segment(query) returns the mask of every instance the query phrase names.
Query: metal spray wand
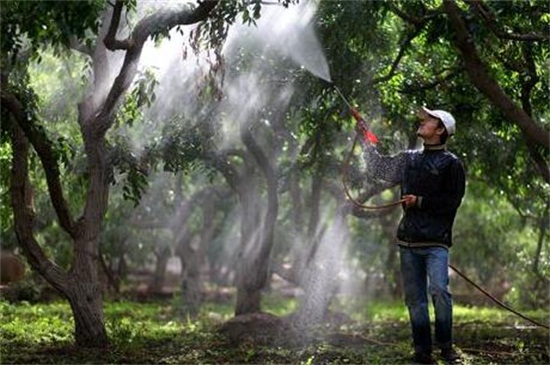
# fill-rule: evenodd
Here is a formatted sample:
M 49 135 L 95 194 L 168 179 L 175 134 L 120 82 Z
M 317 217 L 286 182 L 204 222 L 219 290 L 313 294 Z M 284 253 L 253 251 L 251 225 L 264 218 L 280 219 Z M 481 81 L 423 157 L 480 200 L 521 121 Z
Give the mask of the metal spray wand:
M 333 84 L 335 89 L 339 95 L 343 100 L 350 110 L 351 113 L 354 118 L 363 132 L 365 136 L 370 142 L 376 144 L 378 141 L 378 137 L 371 132 L 370 131 L 367 123 L 361 115 L 356 108 L 352 107 L 348 100 L 346 98 L 341 91 L 337 86 Z

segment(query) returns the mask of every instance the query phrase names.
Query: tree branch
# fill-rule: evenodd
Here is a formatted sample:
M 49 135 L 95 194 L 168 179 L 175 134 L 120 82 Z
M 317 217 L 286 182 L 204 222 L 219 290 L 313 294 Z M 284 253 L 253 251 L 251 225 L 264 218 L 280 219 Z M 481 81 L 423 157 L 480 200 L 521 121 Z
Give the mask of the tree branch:
M 12 149 L 12 163 L 10 187 L 11 202 L 14 215 L 14 228 L 19 244 L 23 251 L 30 265 L 37 271 L 54 287 L 61 292 L 65 292 L 68 282 L 68 274 L 48 259 L 33 235 L 34 215 L 31 204 L 32 199 L 31 192 L 32 188 L 28 176 L 28 165 L 29 143 L 24 133 L 18 125 L 18 123 L 11 123 L 11 121 L 3 121 L 3 125 L 7 122 L 9 125 Z
M 105 46 L 110 50 L 126 50 L 130 48 L 131 44 L 131 38 L 124 40 L 117 40 L 116 35 L 120 22 L 121 15 L 123 8 L 124 4 L 124 0 L 117 0 L 114 6 L 112 15 L 111 20 L 107 34 L 103 41 Z
M 497 19 L 496 15 L 490 8 L 490 7 L 481 0 L 465 0 L 481 17 L 486 23 L 489 28 L 494 35 L 501 39 L 524 41 L 546 41 L 550 40 L 550 33 L 542 34 L 532 33 L 522 33 L 524 34 L 506 32 L 500 29 Z
M 435 81 L 424 84 L 416 85 L 417 84 L 411 85 L 406 85 L 399 91 L 405 94 L 413 94 L 419 91 L 429 90 L 435 88 L 444 82 L 448 80 L 452 79 L 457 76 L 464 71 L 464 67 L 458 67 L 451 70 L 446 69 L 441 72 L 437 75 Z M 450 71 L 445 75 L 440 77 L 445 71 Z
M 390 71 L 385 75 L 374 79 L 369 83 L 372 85 L 376 85 L 376 84 L 385 82 L 391 79 L 395 74 L 397 70 L 398 66 L 406 51 L 410 46 L 414 38 L 419 34 L 422 29 L 422 25 L 415 25 L 414 29 L 405 39 L 402 43 L 399 51 L 391 66 Z
M 486 66 L 481 59 L 478 54 L 472 39 L 468 32 L 468 28 L 460 10 L 453 0 L 445 0 L 443 5 L 455 33 L 454 43 L 460 52 L 465 63 L 466 70 L 472 82 L 489 100 L 493 105 L 503 112 L 504 115 L 511 121 L 517 124 L 529 143 L 539 145 L 548 151 L 550 148 L 550 136 L 548 131 L 537 125 L 523 109 L 517 106 L 509 96 L 505 93 L 497 82 L 489 74 Z
M 550 182 L 550 170 L 546 161 L 543 155 L 539 152 L 536 147 L 529 144 L 527 145 L 531 157 L 535 163 L 535 165 L 537 169 L 546 182 Z
M 15 121 L 23 131 L 37 153 L 44 168 L 49 194 L 61 226 L 71 237 L 75 238 L 75 224 L 72 218 L 63 194 L 63 190 L 59 176 L 60 174 L 57 160 L 52 149 L 52 143 L 48 139 L 44 131 L 41 131 L 29 114 L 25 112 L 22 104 L 15 96 L 2 90 L 1 95 L 2 108 L 6 108 L 13 117 Z
M 371 85 L 373 85 L 388 81 L 395 75 L 398 66 L 406 51 L 410 46 L 413 40 L 421 31 L 426 23 L 433 19 L 443 12 L 439 9 L 427 11 L 423 5 L 423 14 L 419 16 L 414 15 L 402 10 L 391 1 L 386 3 L 391 11 L 400 18 L 414 27 L 413 31 L 403 40 L 398 54 L 392 64 L 390 70 L 387 75 L 376 78 L 371 81 Z
M 126 49 L 126 55 L 122 67 L 111 88 L 103 106 L 96 119 L 99 123 L 98 128 L 94 131 L 100 135 L 104 135 L 111 126 L 113 122 L 112 118 L 121 96 L 129 87 L 134 77 L 137 70 L 137 66 L 144 44 L 149 37 L 163 30 L 172 28 L 178 25 L 187 25 L 196 23 L 206 19 L 217 4 L 219 0 L 206 0 L 200 3 L 198 7 L 194 8 L 187 7 L 177 10 L 161 10 L 149 16 L 142 19 L 136 26 L 128 39 L 121 41 L 115 41 L 113 34 L 116 34 L 116 30 L 120 21 L 121 6 L 121 0 L 118 0 L 113 11 L 113 15 L 108 33 L 104 41 L 105 46 L 111 51 L 118 50 L 117 45 L 124 45 L 122 49 Z
M 529 116 L 532 116 L 531 97 L 531 93 L 533 89 L 539 80 L 539 76 L 537 74 L 536 67 L 534 59 L 532 50 L 529 46 L 524 44 L 523 50 L 522 49 L 527 68 L 527 72 L 519 74 L 522 81 L 521 86 L 521 98 L 522 106 Z
M 223 175 L 225 179 L 233 191 L 237 192 L 240 181 L 240 177 L 238 172 L 235 166 L 228 161 L 227 157 L 228 153 L 225 152 L 216 153 L 212 152 L 204 154 L 203 159 L 210 164 Z
M 418 27 L 422 27 L 430 20 L 436 17 L 443 12 L 439 10 L 432 10 L 428 12 L 425 11 L 423 15 L 419 16 L 414 15 L 406 12 L 399 8 L 392 1 L 388 1 L 387 5 L 391 12 L 392 12 L 399 17 L 405 21 Z M 423 9 L 426 10 L 424 6 L 423 5 Z

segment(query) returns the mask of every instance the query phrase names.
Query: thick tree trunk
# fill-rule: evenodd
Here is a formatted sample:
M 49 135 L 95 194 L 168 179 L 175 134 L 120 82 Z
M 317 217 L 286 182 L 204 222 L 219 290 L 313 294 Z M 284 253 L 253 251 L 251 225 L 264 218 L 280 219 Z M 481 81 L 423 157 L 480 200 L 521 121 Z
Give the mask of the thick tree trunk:
M 239 285 L 237 289 L 237 300 L 236 304 L 235 315 L 241 315 L 253 313 L 257 313 L 261 311 L 261 291 L 258 287 L 258 285 L 253 285 L 252 283 L 249 285 Z
M 269 274 L 269 263 L 271 248 L 273 245 L 273 230 L 277 213 L 277 207 L 269 204 L 268 205 L 266 214 L 262 216 L 257 205 L 257 198 L 254 194 L 242 193 L 241 206 L 243 210 L 243 217 L 241 233 L 241 246 L 238 259 L 237 276 L 237 300 L 235 312 L 236 315 L 259 312 L 261 311 L 261 290 L 265 288 Z
M 252 165 L 245 163 L 248 167 L 241 176 L 238 191 L 242 211 L 241 232 L 241 244 L 237 272 L 237 302 L 235 311 L 236 315 L 258 312 L 261 310 L 261 290 L 266 286 L 269 275 L 269 261 L 274 238 L 274 228 L 278 213 L 277 177 L 271 163 L 261 147 L 256 141 L 247 127 L 242 123 L 240 131 L 241 139 L 257 165 L 264 175 L 267 187 L 267 203 L 264 215 L 258 203 L 259 187 L 254 185 L 251 189 L 251 179 L 253 171 Z
M 180 258 L 181 266 L 181 282 L 183 310 L 192 315 L 197 314 L 199 310 L 201 297 L 201 288 L 199 274 L 199 259 L 196 251 L 193 247 L 194 236 L 185 227 L 182 233 L 181 231 L 178 241 L 177 253 Z
M 107 333 L 104 325 L 104 321 L 101 290 L 98 283 L 86 282 L 81 278 L 77 277 L 81 275 L 76 275 L 67 295 L 73 314 L 75 325 L 75 338 L 77 345 L 81 347 L 94 348 L 94 347 L 103 348 L 109 344 Z
M 255 192 L 258 190 L 249 185 L 249 189 L 242 188 L 239 194 L 242 212 L 241 215 L 241 241 L 237 260 L 236 277 L 237 295 L 235 311 L 235 315 L 259 312 L 261 308 L 261 298 L 260 291 L 264 287 L 266 280 L 266 275 L 260 265 L 264 262 L 264 258 L 260 257 L 261 231 L 260 213 L 257 204 Z
M 75 257 L 71 271 L 67 273 L 48 259 L 33 235 L 33 225 L 35 214 L 30 203 L 32 201 L 30 183 L 28 176 L 28 154 L 29 144 L 21 130 L 16 125 L 12 125 L 12 140 L 13 150 L 11 192 L 15 229 L 18 241 L 31 267 L 42 275 L 48 282 L 68 299 L 72 308 L 75 321 L 75 337 L 77 345 L 84 347 L 107 346 L 108 340 L 103 320 L 101 292 L 99 287 L 97 257 L 99 225 L 94 225 L 90 228 L 82 224 L 78 238 L 75 242 Z
M 535 254 L 533 262 L 533 266 L 532 271 L 536 278 L 534 288 L 536 293 L 537 289 L 538 291 L 539 285 L 545 285 L 548 289 L 548 284 L 550 283 L 550 279 L 541 272 L 540 268 L 541 256 L 543 249 L 544 244 L 548 229 L 548 214 L 550 210 L 550 204 L 547 204 L 541 218 L 538 219 L 538 234 L 537 245 Z
M 202 285 L 200 275 L 200 268 L 197 260 L 190 260 L 183 275 L 182 286 L 182 294 L 184 306 L 188 313 L 193 316 L 197 315 L 199 312 L 202 300 Z

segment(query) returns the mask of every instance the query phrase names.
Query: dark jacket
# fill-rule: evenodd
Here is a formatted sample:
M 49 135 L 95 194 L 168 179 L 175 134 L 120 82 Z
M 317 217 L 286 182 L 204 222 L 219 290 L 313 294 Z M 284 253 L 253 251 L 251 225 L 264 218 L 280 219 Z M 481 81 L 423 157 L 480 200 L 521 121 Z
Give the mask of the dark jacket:
M 452 245 L 452 229 L 457 210 L 460 205 L 465 192 L 465 175 L 463 166 L 458 157 L 446 150 L 444 145 L 432 146 L 425 146 L 423 150 L 417 150 L 405 151 L 393 156 L 387 156 L 379 154 L 375 147 L 368 145 L 365 150 L 366 163 L 370 175 L 374 178 L 401 185 L 401 195 L 412 194 L 418 197 L 416 206 L 405 209 L 397 231 L 397 238 L 405 243 L 443 244 L 449 247 Z

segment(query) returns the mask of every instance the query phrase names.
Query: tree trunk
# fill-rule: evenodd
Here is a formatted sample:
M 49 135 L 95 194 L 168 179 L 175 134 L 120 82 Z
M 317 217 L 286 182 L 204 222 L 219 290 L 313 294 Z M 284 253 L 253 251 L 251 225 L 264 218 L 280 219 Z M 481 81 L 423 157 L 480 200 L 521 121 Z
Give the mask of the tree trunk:
M 269 275 L 269 263 L 271 250 L 273 246 L 275 225 L 278 213 L 277 175 L 269 159 L 250 131 L 245 125 L 241 124 L 240 133 L 241 139 L 252 156 L 257 166 L 263 174 L 267 185 L 267 200 L 266 209 L 263 215 L 258 202 L 259 189 L 257 185 L 250 189 L 253 167 L 245 162 L 245 170 L 241 177 L 238 192 L 242 210 L 241 233 L 241 245 L 239 255 L 239 265 L 237 269 L 237 301 L 235 315 L 258 312 L 261 310 L 261 290 L 266 286 Z
M 185 273 L 183 274 L 182 287 L 182 294 L 185 310 L 192 316 L 196 316 L 199 312 L 202 301 L 202 289 L 199 264 L 196 260 L 191 260 L 187 263 L 189 264 L 185 269 Z
M 11 126 L 13 152 L 11 184 L 10 188 L 15 230 L 18 241 L 31 267 L 43 276 L 48 282 L 68 299 L 72 308 L 75 321 L 75 338 L 77 345 L 84 347 L 104 346 L 108 344 L 108 338 L 103 322 L 102 301 L 98 278 L 98 236 L 99 228 L 97 224 L 90 226 L 82 224 L 74 241 L 75 256 L 71 272 L 67 273 L 47 258 L 33 234 L 34 219 L 35 214 L 30 203 L 32 199 L 28 171 L 28 157 L 29 143 L 22 131 L 15 123 Z
M 273 245 L 273 233 L 277 212 L 277 203 L 268 197 L 267 211 L 263 216 L 258 206 L 257 197 L 255 193 L 256 189 L 250 189 L 250 185 L 242 187 L 240 195 L 242 212 L 241 233 L 241 243 L 238 257 L 237 278 L 237 299 L 235 313 L 237 315 L 259 312 L 261 308 L 261 290 L 265 288 L 269 274 L 269 262 L 271 249 Z
M 197 238 L 189 230 L 188 226 L 184 226 L 179 234 L 177 245 L 177 255 L 179 256 L 181 264 L 181 282 L 183 309 L 186 312 L 192 315 L 196 315 L 199 311 L 201 296 L 201 290 L 199 274 L 199 259 L 196 250 L 193 246 L 193 241 Z
M 542 217 L 538 219 L 538 235 L 537 244 L 532 270 L 535 277 L 536 278 L 533 287 L 533 292 L 538 293 L 540 287 L 547 288 L 549 287 L 550 279 L 542 273 L 540 269 L 541 255 L 547 234 L 548 226 L 548 215 L 550 208 L 550 204 L 547 204 L 543 212 Z M 547 300 L 549 295 L 546 295 Z M 548 292 L 544 289 L 545 293 Z
M 107 207 L 109 188 L 108 164 L 105 143 L 105 135 L 112 125 L 121 100 L 134 78 L 143 46 L 150 35 L 165 27 L 169 29 L 179 24 L 193 24 L 206 19 L 218 1 L 206 1 L 194 8 L 186 8 L 175 11 L 159 12 L 140 21 L 133 30 L 129 40 L 119 41 L 116 37 L 124 4 L 117 1 L 104 15 L 96 44 L 92 53 L 93 83 L 91 90 L 78 105 L 78 122 L 80 126 L 88 165 L 87 176 L 88 183 L 86 201 L 82 216 L 74 220 L 64 196 L 57 156 L 47 136 L 37 124 L 30 106 L 21 104 L 16 97 L 2 90 L 2 109 L 6 108 L 13 120 L 8 121 L 12 139 L 13 155 L 10 191 L 14 216 L 14 225 L 18 241 L 30 265 L 69 300 L 74 313 L 76 342 L 78 346 L 89 347 L 104 346 L 109 343 L 103 321 L 102 301 L 98 274 L 99 234 Z M 60 226 L 72 238 L 74 246 L 74 260 L 70 272 L 66 272 L 49 260 L 33 235 L 35 213 L 32 206 L 32 189 L 30 185 L 28 168 L 29 150 L 29 140 L 40 158 L 46 178 L 51 202 L 56 212 Z M 105 45 L 109 45 L 111 51 L 125 50 L 125 59 L 117 77 L 111 83 Z M 7 83 L 7 72 L 3 77 L 2 84 Z M 110 84 L 110 91 L 105 86 Z
M 191 315 L 195 315 L 198 314 L 202 297 L 201 292 L 202 287 L 200 277 L 200 263 L 202 260 L 196 249 L 193 246 L 193 241 L 196 240 L 196 236 L 191 237 L 186 235 L 184 239 L 180 240 L 179 247 L 180 258 L 182 267 L 182 279 L 181 283 L 182 293 L 181 293 L 183 302 L 184 310 Z
M 198 314 L 203 300 L 203 285 L 201 275 L 201 269 L 205 259 L 205 253 L 213 237 L 215 229 L 213 222 L 214 220 L 214 200 L 208 199 L 202 204 L 202 228 L 200 236 L 200 240 L 196 249 L 191 246 L 188 251 L 191 255 L 189 255 L 185 269 L 182 282 L 182 291 L 183 301 L 189 312 L 193 316 Z
M 165 281 L 165 277 L 167 265 L 171 255 L 171 251 L 169 247 L 165 246 L 159 252 L 155 252 L 156 259 L 155 269 L 152 281 L 150 284 L 148 289 L 150 293 L 161 293 L 164 286 Z
M 109 344 L 107 333 L 104 324 L 101 289 L 100 291 L 98 283 L 88 282 L 82 281 L 85 280 L 77 277 L 81 275 L 75 275 L 74 282 L 69 289 L 67 296 L 69 302 L 73 313 L 75 325 L 75 338 L 77 345 L 82 347 L 93 348 L 91 347 L 104 348 Z
M 32 200 L 28 171 L 28 142 L 22 132 L 17 126 L 13 125 L 12 136 L 13 154 L 12 167 L 11 196 L 16 234 L 19 243 L 31 267 L 42 275 L 48 282 L 68 299 L 72 307 L 75 321 L 75 337 L 77 345 L 85 347 L 104 346 L 108 344 L 108 338 L 103 322 L 102 305 L 97 272 L 98 268 L 97 261 L 90 257 L 97 257 L 98 235 L 93 235 L 91 240 L 75 241 L 75 259 L 73 268 L 69 274 L 48 259 L 33 235 L 33 225 L 35 214 L 30 204 Z M 82 233 L 81 237 L 89 237 Z M 81 232 L 86 232 L 84 226 Z
M 250 283 L 249 285 L 239 285 L 237 289 L 237 300 L 236 304 L 235 315 L 241 315 L 260 312 L 261 308 L 261 290 L 257 287 L 260 285 L 254 285 L 254 283 Z
M 111 262 L 107 262 L 104 255 L 101 250 L 101 245 L 100 248 L 100 253 L 99 258 L 101 266 L 101 269 L 106 277 L 107 281 L 108 288 L 111 288 L 111 292 L 118 297 L 120 293 L 120 288 L 121 280 L 125 275 L 125 266 L 124 259 L 125 243 L 123 238 L 120 244 L 122 246 L 118 254 L 118 259 L 118 263 L 116 269 L 113 261 L 117 260 L 114 256 Z
M 235 315 L 259 312 L 261 308 L 261 298 L 260 291 L 264 286 L 266 279 L 266 274 L 260 265 L 264 261 L 260 254 L 260 246 L 262 243 L 260 237 L 261 223 L 259 219 L 259 211 L 255 194 L 257 189 L 250 186 L 247 189 L 243 187 L 239 195 L 242 210 L 241 217 L 241 241 L 237 261 L 236 275 L 237 287 L 237 298 L 235 310 Z

